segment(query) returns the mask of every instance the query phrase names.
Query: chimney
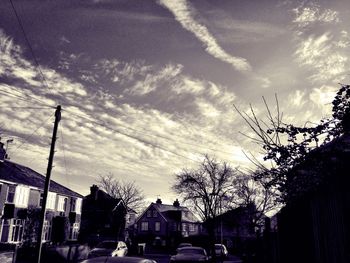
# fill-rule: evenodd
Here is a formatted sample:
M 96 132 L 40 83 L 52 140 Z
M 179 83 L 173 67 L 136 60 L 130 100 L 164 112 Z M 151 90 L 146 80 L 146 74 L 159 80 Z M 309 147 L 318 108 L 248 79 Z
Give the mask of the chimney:
M 179 201 L 177 200 L 179 199 L 176 199 L 173 204 L 174 207 L 179 207 L 180 205 Z
M 156 201 L 157 204 L 162 204 L 162 202 L 160 198 L 159 197 Z
M 91 196 L 95 199 L 93 200 L 97 200 L 98 195 L 98 191 L 99 189 L 97 185 L 92 185 L 90 188 L 90 192 Z
M 6 151 L 4 147 L 4 142 L 3 144 L 0 140 L 0 162 L 3 162 L 6 158 Z

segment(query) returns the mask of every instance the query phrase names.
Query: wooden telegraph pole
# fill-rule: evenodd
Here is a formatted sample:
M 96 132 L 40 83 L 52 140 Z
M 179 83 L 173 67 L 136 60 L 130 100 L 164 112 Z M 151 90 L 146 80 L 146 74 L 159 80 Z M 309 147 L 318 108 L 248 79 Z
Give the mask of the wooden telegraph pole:
M 58 124 L 61 118 L 61 107 L 62 106 L 58 105 L 55 112 L 55 119 L 53 133 L 51 142 L 50 155 L 49 155 L 47 171 L 46 175 L 45 186 L 43 196 L 43 200 L 42 207 L 40 215 L 39 227 L 39 231 L 37 239 L 37 262 L 40 263 L 41 257 L 42 244 L 43 228 L 46 212 L 46 205 L 47 199 L 50 183 L 50 179 L 53 161 L 55 149 L 55 145 L 57 137 Z

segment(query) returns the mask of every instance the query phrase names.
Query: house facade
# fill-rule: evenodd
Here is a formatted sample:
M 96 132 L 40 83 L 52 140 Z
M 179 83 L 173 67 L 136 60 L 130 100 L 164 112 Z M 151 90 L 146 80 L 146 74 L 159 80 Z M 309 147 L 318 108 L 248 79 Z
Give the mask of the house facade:
M 90 194 L 84 197 L 83 201 L 82 210 L 81 232 L 79 239 L 84 242 L 94 244 L 102 240 L 110 239 L 117 240 L 125 240 L 127 209 L 122 199 L 112 197 L 95 185 L 90 187 Z M 128 218 L 129 221 L 133 219 Z
M 29 168 L 7 160 L 1 159 L 0 164 L 0 242 L 5 243 L 20 243 L 24 241 L 36 241 L 39 216 L 43 200 L 43 192 L 45 181 L 45 177 Z M 43 241 L 47 241 L 62 242 L 66 240 L 77 240 L 80 227 L 82 198 L 81 195 L 51 180 L 46 207 L 46 215 L 44 223 Z
M 145 242 L 152 246 L 169 247 L 173 247 L 179 243 L 184 238 L 192 236 L 199 235 L 201 231 L 201 224 L 197 218 L 187 207 L 181 206 L 177 199 L 172 205 L 163 204 L 160 198 L 155 203 L 151 203 L 148 207 L 139 217 L 136 221 L 134 226 L 135 228 L 135 235 L 138 242 Z

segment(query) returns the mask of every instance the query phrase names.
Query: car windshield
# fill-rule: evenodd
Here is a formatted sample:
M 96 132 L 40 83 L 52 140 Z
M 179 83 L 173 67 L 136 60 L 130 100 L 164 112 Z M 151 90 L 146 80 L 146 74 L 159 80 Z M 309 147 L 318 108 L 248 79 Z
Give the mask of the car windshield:
M 215 245 L 215 249 L 221 249 L 223 247 L 220 245 Z
M 117 247 L 117 242 L 112 241 L 108 241 L 106 242 L 102 242 L 97 245 L 96 248 L 101 248 L 112 249 L 116 249 Z
M 188 243 L 180 243 L 178 247 L 179 247 L 179 248 L 192 246 L 192 244 Z
M 205 251 L 203 249 L 189 248 L 182 248 L 178 250 L 178 253 L 181 254 L 196 254 L 205 255 Z

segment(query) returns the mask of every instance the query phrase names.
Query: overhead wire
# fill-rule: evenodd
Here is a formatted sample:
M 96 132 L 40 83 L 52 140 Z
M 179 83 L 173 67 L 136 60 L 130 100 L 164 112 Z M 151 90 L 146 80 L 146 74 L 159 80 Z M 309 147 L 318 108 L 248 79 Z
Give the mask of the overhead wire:
M 56 108 L 43 101 L 33 97 L 28 94 L 23 93 L 19 92 L 18 93 L 20 94 L 15 94 L 11 92 L 0 89 L 0 93 L 11 97 L 11 96 L 26 102 L 28 102 L 28 98 L 31 99 L 36 102 L 46 106 L 49 108 Z M 24 96 L 26 97 L 23 97 Z
M 60 143 L 62 148 L 63 156 L 64 165 L 65 171 L 65 176 L 67 184 L 67 186 L 71 186 L 70 185 L 67 168 L 66 156 L 65 149 L 65 145 L 63 133 L 63 124 L 62 122 L 63 120 L 62 117 L 59 123 L 60 128 L 61 126 L 60 132 L 61 138 Z
M 27 143 L 28 140 L 41 128 L 51 119 L 55 116 L 51 115 L 49 117 L 42 122 L 40 124 L 29 136 L 27 136 L 24 138 L 22 143 L 13 150 L 12 154 L 14 153 L 26 143 Z
M 205 150 L 209 150 L 213 151 L 218 152 L 232 156 L 236 156 L 241 158 L 242 156 L 234 153 L 220 150 L 209 147 L 201 146 L 200 145 L 188 142 L 183 141 L 185 140 L 180 140 L 176 139 L 176 142 L 182 144 L 184 144 L 192 146 L 199 148 L 205 148 Z M 169 141 L 172 142 L 174 142 L 175 141 L 171 138 L 161 135 L 157 135 L 147 132 L 138 130 L 132 127 L 129 127 L 125 125 L 123 125 L 119 123 L 118 125 L 126 129 L 128 129 L 136 132 L 141 134 L 151 136 L 157 138 L 159 137 Z M 86 118 L 86 117 L 80 114 L 73 113 L 67 110 L 65 111 L 67 111 L 74 115 L 78 116 L 76 117 Z M 200 154 L 202 155 L 206 154 L 204 153 Z M 105 125 L 106 125 L 106 123 L 102 124 Z M 91 120 L 90 118 L 87 119 Z
M 33 49 L 28 38 L 26 33 L 21 19 L 17 12 L 12 0 L 9 0 L 13 11 L 14 13 L 21 30 L 23 34 L 28 47 L 31 54 L 33 58 L 37 69 L 41 77 L 41 79 L 44 85 L 45 86 L 49 89 L 50 89 L 45 77 L 42 71 L 39 63 L 37 59 Z
M 141 140 L 135 136 L 133 136 L 124 132 L 115 129 L 110 127 L 104 123 L 97 122 L 97 121 L 82 115 L 71 112 L 67 110 L 64 111 L 66 111 L 73 115 L 77 116 L 77 117 L 85 119 L 92 123 L 102 127 L 106 129 L 123 135 L 141 142 L 145 144 L 148 144 L 154 147 L 162 150 L 166 152 L 172 153 L 172 154 L 189 160 L 194 162 L 198 162 L 199 164 L 199 161 L 185 156 L 171 150 L 167 149 L 164 147 L 159 145 L 153 144 L 144 140 Z

